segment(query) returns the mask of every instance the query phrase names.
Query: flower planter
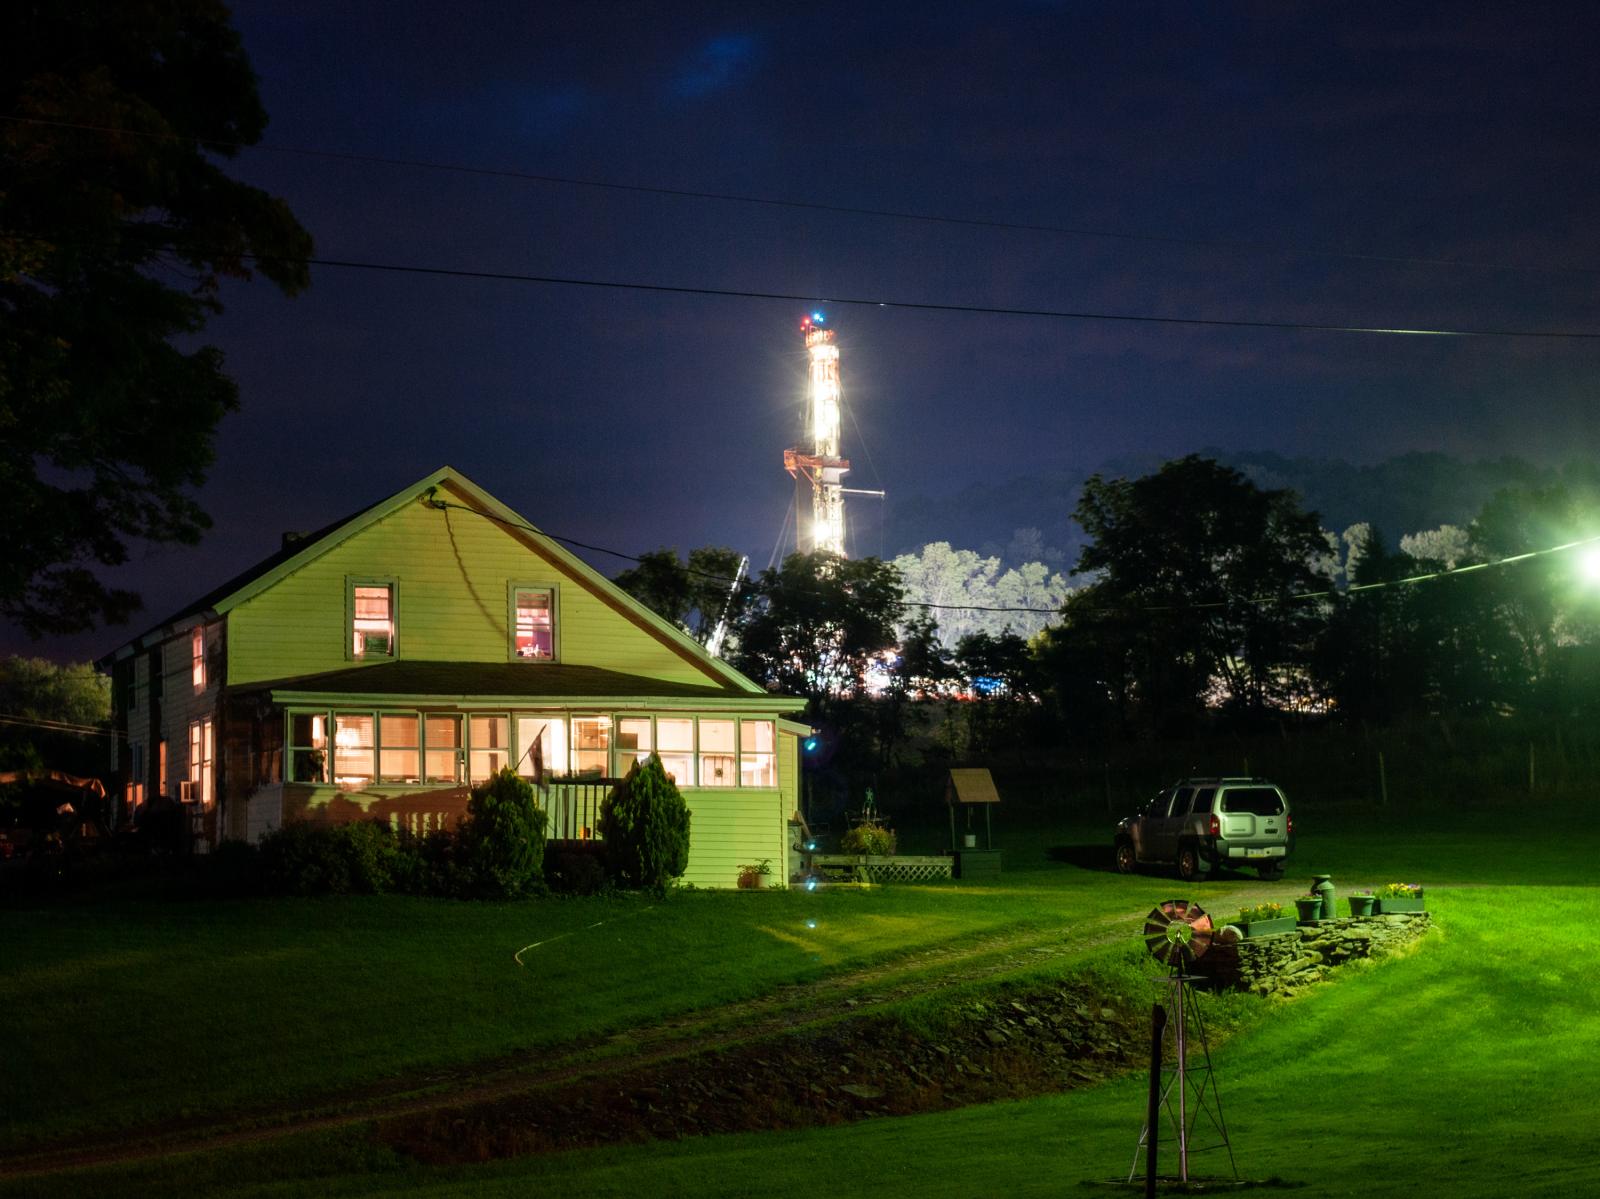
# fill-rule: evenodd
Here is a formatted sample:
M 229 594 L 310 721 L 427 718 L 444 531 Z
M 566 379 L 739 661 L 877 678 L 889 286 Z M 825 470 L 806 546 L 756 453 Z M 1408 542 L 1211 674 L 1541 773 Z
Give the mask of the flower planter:
M 1414 896 L 1402 898 L 1388 897 L 1380 898 L 1375 901 L 1374 914 L 1419 913 L 1425 911 L 1423 898 L 1420 893 Z
M 1367 917 L 1373 914 L 1375 900 L 1374 896 L 1348 896 L 1351 917 Z
M 1296 904 L 1298 915 L 1298 923 L 1310 923 L 1318 921 L 1321 917 L 1322 909 L 1322 898 L 1318 897 L 1296 899 Z
M 1276 918 L 1246 922 L 1239 925 L 1245 939 L 1293 932 L 1297 925 L 1297 920 L 1289 915 Z

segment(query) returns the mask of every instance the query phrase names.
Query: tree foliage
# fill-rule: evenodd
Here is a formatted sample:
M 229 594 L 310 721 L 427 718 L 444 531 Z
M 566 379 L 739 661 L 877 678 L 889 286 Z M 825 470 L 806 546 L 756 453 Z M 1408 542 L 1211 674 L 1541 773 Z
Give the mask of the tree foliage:
M 947 541 L 924 545 L 917 553 L 897 556 L 892 563 L 901 574 L 907 600 L 939 606 L 941 635 L 946 648 L 953 649 L 962 638 L 976 632 L 996 636 L 1009 629 L 1026 639 L 1059 619 L 1055 613 L 1071 590 L 1064 577 L 1039 560 L 1002 571 L 999 557 L 985 557 L 971 550 L 954 550 Z M 1034 611 L 994 611 L 985 609 L 1030 609 Z M 1032 532 L 1037 540 L 1037 530 L 1018 530 L 1019 534 Z
M 896 646 L 903 591 L 897 569 L 875 558 L 848 560 L 823 552 L 790 555 L 779 570 L 764 570 L 753 586 L 754 599 L 741 633 L 740 670 L 785 693 L 807 696 L 818 710 L 831 698 L 861 693 L 871 660 Z
M 1082 552 L 1077 570 L 1097 573 L 1097 581 L 1067 598 L 1064 626 L 1046 633 L 1056 675 L 1071 671 L 1078 700 L 1093 696 L 1119 722 L 1149 723 L 1192 720 L 1216 700 L 1255 714 L 1283 701 L 1304 676 L 1321 616 L 1316 606 L 1293 597 L 1324 588 L 1328 580 L 1315 569 L 1330 547 L 1314 515 L 1302 511 L 1292 492 L 1262 490 L 1237 472 L 1192 455 L 1137 480 L 1090 478 L 1075 515 L 1093 541 Z
M 126 561 L 129 539 L 193 543 L 210 523 L 193 496 L 213 458 L 213 431 L 238 398 L 217 347 L 190 343 L 220 307 L 220 280 L 262 274 L 290 296 L 307 286 L 311 241 L 283 201 L 231 178 L 216 164 L 259 140 L 266 124 L 257 82 L 224 6 L 216 0 L 34 3 L 0 5 L 0 110 L 14 119 L 0 123 L 0 425 L 6 446 L 0 470 L 8 517 L 0 526 L 0 613 L 35 634 L 67 632 L 125 618 L 139 606 L 136 594 L 103 585 L 93 569 Z
M 635 566 L 619 573 L 614 580 L 618 586 L 661 616 L 693 636 L 703 645 L 708 643 L 724 613 L 736 629 L 742 610 L 743 584 L 736 590 L 733 584 L 743 557 L 736 551 L 724 547 L 708 546 L 691 549 L 686 563 L 674 548 L 666 548 L 642 554 Z
M 609 868 L 617 880 L 627 887 L 660 889 L 683 874 L 687 866 L 690 837 L 691 814 L 676 785 L 666 773 L 657 754 L 653 753 L 643 762 L 635 762 L 627 776 L 602 803 L 599 826 Z

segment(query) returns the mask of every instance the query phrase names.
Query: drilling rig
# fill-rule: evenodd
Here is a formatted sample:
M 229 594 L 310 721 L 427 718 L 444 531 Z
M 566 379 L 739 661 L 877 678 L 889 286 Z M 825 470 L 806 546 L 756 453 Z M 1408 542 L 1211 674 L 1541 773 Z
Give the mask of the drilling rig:
M 851 467 L 848 460 L 840 456 L 841 405 L 840 356 L 832 328 L 824 328 L 824 314 L 815 311 L 801 321 L 801 331 L 809 359 L 809 385 L 806 416 L 806 435 L 810 441 L 809 453 L 796 448 L 783 451 L 784 465 L 796 482 L 796 543 L 801 554 L 821 550 L 845 557 L 844 492 L 842 480 Z

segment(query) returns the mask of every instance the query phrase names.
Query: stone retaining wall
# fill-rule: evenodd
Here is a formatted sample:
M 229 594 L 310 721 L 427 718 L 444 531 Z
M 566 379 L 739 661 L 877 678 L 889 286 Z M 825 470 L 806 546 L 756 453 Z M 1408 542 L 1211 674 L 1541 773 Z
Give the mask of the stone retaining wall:
M 1224 929 L 1197 964 L 1197 972 L 1210 978 L 1215 986 L 1251 990 L 1260 995 L 1293 993 L 1310 984 L 1325 979 L 1331 970 L 1355 959 L 1381 957 L 1422 936 L 1432 924 L 1428 912 L 1334 919 L 1298 926 L 1294 931 L 1261 937 L 1239 938 L 1233 929 Z

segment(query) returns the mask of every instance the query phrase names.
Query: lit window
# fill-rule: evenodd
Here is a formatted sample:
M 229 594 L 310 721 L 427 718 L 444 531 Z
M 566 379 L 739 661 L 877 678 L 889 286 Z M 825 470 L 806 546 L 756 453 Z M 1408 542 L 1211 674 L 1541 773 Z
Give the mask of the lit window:
M 382 714 L 379 719 L 379 781 L 394 783 L 413 784 L 421 783 L 419 742 L 420 722 L 418 716 Z
M 679 787 L 688 787 L 694 784 L 694 721 L 689 718 L 662 718 L 657 721 L 658 751 L 664 770 Z
M 731 720 L 716 720 L 702 719 L 699 724 L 699 779 L 701 787 L 734 787 L 738 785 L 738 765 L 735 753 L 735 722 Z
M 518 715 L 516 721 L 517 772 L 526 778 L 542 780 L 549 777 L 566 775 L 568 767 L 567 745 L 565 720 L 561 717 Z
M 334 749 L 333 780 L 336 785 L 352 789 L 369 785 L 374 778 L 375 719 L 372 715 L 339 713 L 334 715 Z
M 197 692 L 204 691 L 206 684 L 205 655 L 205 639 L 203 627 L 196 626 L 192 632 L 191 645 L 193 689 Z
M 519 588 L 513 589 L 514 655 L 520 659 L 552 659 L 554 654 L 553 607 L 553 591 L 548 588 Z
M 606 716 L 592 717 L 574 717 L 572 721 L 573 753 L 572 771 L 575 775 L 596 777 L 605 775 L 610 763 L 611 719 Z
M 741 721 L 740 785 L 744 787 L 776 787 L 774 726 L 772 721 Z
M 290 761 L 289 780 L 298 783 L 320 783 L 326 781 L 327 749 L 327 716 L 321 713 L 295 713 L 290 716 Z
M 425 745 L 424 754 L 426 782 L 458 783 L 460 779 L 461 753 L 462 743 L 460 717 L 451 715 L 427 715 L 424 720 Z
M 489 780 L 508 764 L 509 744 L 509 718 L 503 715 L 472 715 L 469 722 L 470 748 L 470 781 L 475 784 Z
M 168 793 L 168 741 L 164 738 L 158 742 L 158 794 L 164 796 Z
M 214 728 L 212 720 L 191 723 L 189 727 L 189 778 L 193 799 L 201 804 L 203 808 L 208 808 L 215 802 L 214 785 Z
M 395 653 L 394 597 L 392 584 L 354 584 L 352 588 L 352 655 L 357 658 L 393 657 Z
M 646 762 L 653 748 L 651 720 L 646 718 L 620 718 L 617 722 L 617 761 L 616 774 L 623 777 L 634 764 Z

